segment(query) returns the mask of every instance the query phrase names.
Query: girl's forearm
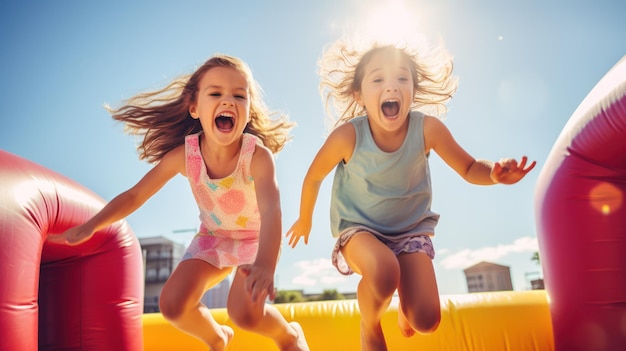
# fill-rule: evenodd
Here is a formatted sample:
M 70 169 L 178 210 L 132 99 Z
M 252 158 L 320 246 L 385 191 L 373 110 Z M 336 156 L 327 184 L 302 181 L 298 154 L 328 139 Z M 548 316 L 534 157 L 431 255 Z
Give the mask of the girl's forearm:
M 300 220 L 311 221 L 314 211 L 315 206 L 321 185 L 321 181 L 317 181 L 309 180 L 305 178 L 303 185 L 301 199 L 299 216 Z
M 261 223 L 258 252 L 255 261 L 255 265 L 262 266 L 272 270 L 274 270 L 277 265 L 282 236 L 281 216 L 279 210 L 275 214 L 266 219 L 264 218 Z
M 467 171 L 465 179 L 470 183 L 478 185 L 491 185 L 496 184 L 491 177 L 491 172 L 493 168 L 493 162 L 486 160 L 475 160 L 471 165 Z
M 132 194 L 127 191 L 117 196 L 108 203 L 106 204 L 104 208 L 88 221 L 84 224 L 91 227 L 93 232 L 96 232 L 126 217 L 135 211 L 141 205 Z

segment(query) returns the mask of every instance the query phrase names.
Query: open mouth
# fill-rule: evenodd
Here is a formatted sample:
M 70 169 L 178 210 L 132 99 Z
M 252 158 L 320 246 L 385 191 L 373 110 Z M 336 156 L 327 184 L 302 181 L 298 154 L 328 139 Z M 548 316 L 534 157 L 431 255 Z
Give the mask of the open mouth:
M 393 117 L 397 116 L 399 112 L 400 106 L 398 101 L 384 101 L 382 105 L 382 111 L 386 118 L 387 117 Z
M 234 125 L 234 118 L 235 117 L 223 114 L 218 116 L 215 120 L 215 124 L 218 129 L 219 130 L 225 132 L 231 131 L 233 129 Z

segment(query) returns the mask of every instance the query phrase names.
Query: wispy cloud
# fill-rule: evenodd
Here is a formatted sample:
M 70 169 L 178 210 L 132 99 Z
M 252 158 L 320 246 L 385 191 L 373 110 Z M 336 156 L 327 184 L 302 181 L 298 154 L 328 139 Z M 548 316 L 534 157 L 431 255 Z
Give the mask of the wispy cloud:
M 526 236 L 516 239 L 513 243 L 475 249 L 466 249 L 455 252 L 445 249 L 440 250 L 437 254 L 440 256 L 444 253 L 445 257 L 437 262 L 447 269 L 463 269 L 482 261 L 495 261 L 512 253 L 534 252 L 538 250 L 537 237 Z
M 467 249 L 456 251 L 445 248 L 437 250 L 437 263 L 445 269 L 452 270 L 466 268 L 481 261 L 496 261 L 501 258 L 511 254 L 538 251 L 538 246 L 536 237 L 525 236 L 517 239 L 511 243 L 474 249 Z M 314 259 L 299 261 L 294 264 L 296 272 L 290 283 L 295 286 L 316 288 L 335 287 L 349 280 L 347 277 L 339 274 L 328 258 L 318 258 Z
M 340 275 L 332 264 L 330 259 L 324 258 L 318 258 L 316 259 L 296 262 L 295 265 L 298 269 L 297 275 L 293 278 L 291 283 L 296 285 L 305 286 L 333 285 L 342 282 L 346 280 L 345 276 Z

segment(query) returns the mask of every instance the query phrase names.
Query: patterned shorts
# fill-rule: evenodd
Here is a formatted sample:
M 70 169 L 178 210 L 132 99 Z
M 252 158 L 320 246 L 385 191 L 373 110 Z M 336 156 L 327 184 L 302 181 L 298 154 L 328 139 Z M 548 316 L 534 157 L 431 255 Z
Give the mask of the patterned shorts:
M 210 234 L 208 233 L 199 233 L 195 236 L 183 255 L 181 261 L 189 259 L 200 259 L 220 269 L 227 267 L 237 267 L 241 265 L 254 263 L 256 257 L 259 243 L 258 238 L 258 232 L 254 231 L 225 231 L 221 230 Z
M 332 263 L 341 274 L 346 275 L 350 275 L 354 273 L 350 268 L 342 255 L 341 250 L 354 235 L 360 232 L 366 232 L 370 233 L 391 249 L 396 256 L 402 253 L 409 253 L 420 252 L 425 254 L 434 260 L 435 254 L 432 242 L 429 236 L 424 234 L 404 235 L 397 237 L 385 235 L 373 229 L 363 226 L 355 226 L 347 229 L 341 232 L 334 246 L 332 253 Z

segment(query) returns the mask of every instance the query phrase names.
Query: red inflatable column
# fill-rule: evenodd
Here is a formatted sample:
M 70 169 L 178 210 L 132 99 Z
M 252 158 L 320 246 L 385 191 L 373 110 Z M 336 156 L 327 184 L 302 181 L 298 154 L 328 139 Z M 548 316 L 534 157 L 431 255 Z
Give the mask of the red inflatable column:
M 41 166 L 4 151 L 0 151 L 0 350 L 33 351 L 39 350 L 130 351 L 143 351 L 142 320 L 143 288 L 142 257 L 138 240 L 123 220 L 97 233 L 86 243 L 74 247 L 46 243 L 47 237 L 84 222 L 104 206 L 104 201 L 92 192 L 64 177 Z
M 535 196 L 539 246 L 552 318 L 556 351 L 590 351 L 609 350 L 622 351 L 626 349 L 626 63 L 626 56 L 601 79 L 573 114 L 555 143 L 539 176 Z

